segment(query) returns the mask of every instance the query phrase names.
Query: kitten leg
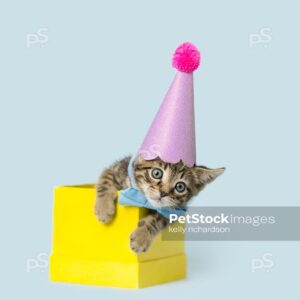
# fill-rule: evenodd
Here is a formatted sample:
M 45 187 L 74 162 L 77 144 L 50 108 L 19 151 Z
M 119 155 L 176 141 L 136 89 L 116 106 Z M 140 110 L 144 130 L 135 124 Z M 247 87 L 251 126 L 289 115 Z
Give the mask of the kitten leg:
M 155 213 L 144 218 L 139 221 L 138 226 L 132 233 L 130 236 L 130 247 L 135 253 L 146 252 L 151 244 L 155 236 L 163 229 L 168 225 L 168 220 L 159 214 Z
M 112 171 L 109 169 L 103 172 L 96 186 L 96 200 L 94 210 L 94 212 L 98 220 L 104 223 L 108 223 L 112 218 L 115 212 L 115 201 L 117 190 L 113 183 L 113 176 Z
M 103 172 L 100 177 L 96 185 L 96 200 L 94 208 L 94 213 L 99 221 L 104 223 L 108 223 L 113 217 L 115 213 L 115 205 L 116 195 L 117 191 L 125 188 L 129 187 L 130 183 L 127 170 L 130 159 L 130 156 L 114 163 L 111 167 L 110 167 Z

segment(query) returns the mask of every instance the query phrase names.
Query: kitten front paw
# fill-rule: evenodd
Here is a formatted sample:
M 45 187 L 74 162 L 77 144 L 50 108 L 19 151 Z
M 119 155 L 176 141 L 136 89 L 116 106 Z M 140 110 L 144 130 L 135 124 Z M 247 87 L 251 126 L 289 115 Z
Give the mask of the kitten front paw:
M 136 253 L 146 252 L 151 244 L 153 238 L 146 226 L 141 226 L 143 227 L 138 227 L 130 236 L 130 246 L 133 252 L 134 251 Z
M 98 220 L 103 223 L 107 223 L 111 221 L 115 213 L 115 205 L 114 200 L 104 197 L 98 197 L 96 201 L 94 209 L 94 213 Z

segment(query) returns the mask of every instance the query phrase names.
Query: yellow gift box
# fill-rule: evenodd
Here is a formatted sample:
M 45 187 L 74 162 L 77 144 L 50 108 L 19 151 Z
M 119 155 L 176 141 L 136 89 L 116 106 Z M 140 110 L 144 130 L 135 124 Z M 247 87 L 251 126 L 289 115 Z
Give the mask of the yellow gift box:
M 95 188 L 93 184 L 85 185 L 63 186 L 55 189 L 53 220 L 53 233 L 52 254 L 50 258 L 50 279 L 54 281 L 127 288 L 140 288 L 163 283 L 184 278 L 186 274 L 186 257 L 184 251 L 184 242 L 181 238 L 177 241 L 163 241 L 161 234 L 157 236 L 149 250 L 145 253 L 137 254 L 131 251 L 129 244 L 130 233 L 136 228 L 138 221 L 147 214 L 147 209 L 117 205 L 116 215 L 111 223 L 105 224 L 100 223 L 94 215 Z

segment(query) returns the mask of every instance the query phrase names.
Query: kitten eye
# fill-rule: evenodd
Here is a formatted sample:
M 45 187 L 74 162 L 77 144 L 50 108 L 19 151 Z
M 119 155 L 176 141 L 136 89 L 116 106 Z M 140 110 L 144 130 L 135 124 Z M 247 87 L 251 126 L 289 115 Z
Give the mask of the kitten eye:
M 151 173 L 152 177 L 155 179 L 161 179 L 163 176 L 163 171 L 161 169 L 155 168 L 154 168 Z
M 186 184 L 183 182 L 178 182 L 175 186 L 176 191 L 180 193 L 184 192 L 186 189 Z

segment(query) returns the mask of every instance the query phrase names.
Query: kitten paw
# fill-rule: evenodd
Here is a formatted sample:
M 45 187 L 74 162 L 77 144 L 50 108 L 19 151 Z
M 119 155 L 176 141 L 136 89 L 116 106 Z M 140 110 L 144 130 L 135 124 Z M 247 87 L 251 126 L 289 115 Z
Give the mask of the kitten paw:
M 130 236 L 130 246 L 133 252 L 134 251 L 136 253 L 146 252 L 151 244 L 152 240 L 152 236 L 146 226 L 141 226 L 143 227 L 138 227 Z
M 113 200 L 109 199 L 101 198 L 97 198 L 96 203 L 94 209 L 94 213 L 98 220 L 103 223 L 107 223 L 111 221 L 115 213 L 115 204 Z

